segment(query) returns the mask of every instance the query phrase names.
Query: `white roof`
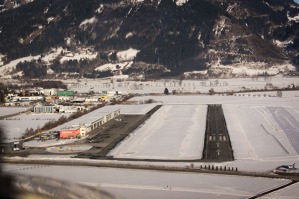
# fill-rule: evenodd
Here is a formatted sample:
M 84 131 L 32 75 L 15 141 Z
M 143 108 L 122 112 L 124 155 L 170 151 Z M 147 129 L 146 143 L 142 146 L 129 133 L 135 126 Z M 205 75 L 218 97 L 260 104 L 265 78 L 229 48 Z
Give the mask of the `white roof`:
M 120 108 L 116 106 L 105 106 L 80 117 L 70 121 L 66 123 L 54 128 L 48 131 L 58 130 L 63 129 L 70 126 L 78 125 L 83 123 L 87 124 L 91 124 L 97 120 L 98 120 L 115 111 L 119 110 Z

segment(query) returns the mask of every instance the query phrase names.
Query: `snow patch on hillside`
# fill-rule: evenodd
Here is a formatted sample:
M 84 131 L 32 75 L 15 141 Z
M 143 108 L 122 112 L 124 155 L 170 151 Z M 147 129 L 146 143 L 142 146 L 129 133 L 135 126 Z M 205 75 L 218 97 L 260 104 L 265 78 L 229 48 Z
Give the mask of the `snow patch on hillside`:
M 275 75 L 289 71 L 292 71 L 296 69 L 292 64 L 288 63 L 274 65 L 270 67 L 267 63 L 263 62 L 247 62 L 237 63 L 230 65 L 222 65 L 220 59 L 219 59 L 211 65 L 210 71 L 211 71 L 217 74 L 218 72 L 219 74 L 224 71 L 228 72 L 231 74 L 239 76 L 244 76 L 261 75 L 266 74 L 271 75 Z
M 47 72 L 47 74 L 51 74 L 50 75 L 55 73 L 52 69 L 48 69 Z
M 231 13 L 234 8 L 238 6 L 238 4 L 236 3 L 229 5 L 226 10 L 228 13 Z
M 96 13 L 100 14 L 101 13 L 102 13 L 104 9 L 104 5 L 102 4 L 101 3 L 99 7 L 96 11 Z
M 82 23 L 78 26 L 84 30 L 88 27 L 87 26 L 94 24 L 97 22 L 97 18 L 96 20 L 95 16 L 91 17 L 93 18 L 87 19 L 81 22 Z
M 131 2 L 136 3 L 141 3 L 145 1 L 143 0 L 131 0 Z
M 53 48 L 49 51 L 51 52 L 49 52 L 42 57 L 42 61 L 46 62 L 46 64 L 48 64 L 53 60 L 57 58 L 59 56 L 60 56 L 62 51 L 63 51 L 65 50 L 61 47 L 59 48 Z
M 181 6 L 188 2 L 188 0 L 175 0 L 175 2 L 177 6 Z
M 250 75 L 248 76 L 255 75 L 260 75 L 265 74 L 272 75 L 276 75 L 280 73 L 283 73 L 289 70 L 295 70 L 294 66 L 290 65 L 292 64 L 279 65 L 275 65 L 267 69 L 255 69 L 251 67 L 254 66 L 254 63 L 248 63 L 250 64 L 243 66 L 239 67 L 235 67 L 234 66 L 232 74 L 243 75 L 245 72 L 245 75 Z
M 292 17 L 289 16 L 289 12 L 287 12 L 287 16 L 289 21 L 292 21 L 299 22 L 299 15 Z
M 77 52 L 73 52 L 69 51 L 68 50 L 61 47 L 57 48 L 52 48 L 51 51 L 46 54 L 42 56 L 42 61 L 49 65 L 51 61 L 60 57 L 60 62 L 63 63 L 64 61 L 73 60 L 87 59 L 90 60 L 95 59 L 97 56 L 97 52 L 93 52 L 93 49 L 88 48 L 84 48 L 78 49 L 78 51 Z M 71 38 L 66 38 L 67 40 Z
M 60 59 L 60 63 L 62 63 L 66 61 L 73 60 L 87 59 L 90 60 L 95 59 L 97 56 L 97 52 L 94 52 L 90 49 L 82 49 L 78 52 L 72 52 L 68 51 L 64 53 L 66 53 L 65 56 Z
M 289 45 L 289 44 L 293 44 L 293 40 L 285 41 L 274 40 L 273 43 L 274 41 L 274 45 L 275 44 L 279 47 L 283 47 L 283 48 Z
M 96 71 L 107 71 L 111 70 L 109 71 L 121 70 L 131 67 L 131 64 L 132 66 L 133 62 L 124 62 L 122 63 L 111 63 L 105 64 L 94 69 Z
M 4 65 L 4 61 L 3 60 L 5 56 L 1 54 L 0 55 L 0 66 L 3 66 Z
M 22 77 L 24 75 L 23 71 L 21 71 L 8 75 L 3 76 L 0 78 L 7 79 L 11 79 L 17 77 Z
M 221 35 L 225 28 L 228 28 L 227 23 L 227 18 L 223 17 L 221 17 L 215 25 L 213 29 L 213 31 L 216 37 L 217 35 L 218 37 L 221 36 Z
M 129 61 L 133 60 L 140 51 L 141 50 L 138 50 L 130 48 L 127 50 L 118 52 L 117 55 L 118 60 L 121 61 Z
M 16 69 L 16 65 L 21 62 L 30 61 L 38 59 L 41 56 L 27 56 L 29 57 L 25 57 L 14 60 L 7 64 L 0 67 L 0 77 L 2 77 L 9 74 L 10 73 Z
M 12 76 L 21 76 L 24 74 L 23 73 L 19 71 L 15 74 L 11 74 L 16 68 L 17 64 L 23 62 L 27 61 L 28 62 L 35 60 L 41 59 L 42 62 L 46 65 L 50 65 L 53 60 L 59 58 L 60 58 L 60 62 L 62 63 L 69 60 L 75 60 L 86 59 L 91 60 L 96 58 L 97 56 L 97 52 L 93 52 L 93 50 L 88 48 L 84 48 L 80 49 L 79 48 L 77 52 L 72 52 L 65 49 L 61 47 L 57 48 L 52 48 L 49 52 L 42 55 L 24 57 L 12 61 L 7 64 L 1 66 L 1 62 L 3 64 L 2 58 L 4 58 L 4 55 L 0 56 L 0 77 L 5 78 L 12 78 Z M 50 74 L 54 71 L 47 70 L 48 74 Z
M 184 76 L 187 77 L 188 77 L 195 74 L 206 75 L 207 75 L 208 71 L 206 70 L 202 70 L 204 71 L 196 71 L 184 72 Z
M 54 17 L 51 17 L 47 18 L 47 20 L 48 24 L 54 20 L 55 18 Z
M 127 33 L 125 38 L 127 39 L 133 36 L 134 34 L 132 32 L 128 32 L 130 33 Z

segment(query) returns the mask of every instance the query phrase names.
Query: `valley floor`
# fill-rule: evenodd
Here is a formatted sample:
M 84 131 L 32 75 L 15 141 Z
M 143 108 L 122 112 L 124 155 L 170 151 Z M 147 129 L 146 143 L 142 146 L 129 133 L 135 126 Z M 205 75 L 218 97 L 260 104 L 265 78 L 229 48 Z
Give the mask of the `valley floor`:
M 212 96 L 204 95 L 148 95 L 136 97 L 130 100 L 133 105 L 116 105 L 104 107 L 106 111 L 120 108 L 122 114 L 143 115 L 157 105 L 163 105 L 141 125 L 111 151 L 109 155 L 119 158 L 144 159 L 160 159 L 164 161 L 115 161 L 114 163 L 167 166 L 190 167 L 198 168 L 204 165 L 238 168 L 239 171 L 268 173 L 278 166 L 299 163 L 299 150 L 298 146 L 299 136 L 299 92 L 283 92 L 283 97 L 277 97 L 254 93 L 229 96 L 216 95 Z M 144 195 L 149 198 L 231 198 L 246 198 L 289 182 L 288 180 L 219 175 L 211 174 L 201 174 L 159 171 L 151 171 L 88 167 L 82 166 L 48 166 L 26 165 L 2 164 L 5 173 L 38 175 L 55 177 L 56 178 L 102 188 L 111 192 L 121 198 L 139 198 Z M 191 162 L 202 157 L 206 123 L 207 107 L 212 104 L 221 104 L 230 138 L 235 160 L 223 162 Z M 283 189 L 267 195 L 262 198 L 298 198 L 298 183 Z M 32 155 L 24 159 L 33 160 L 43 160 L 89 161 L 75 158 L 71 155 L 60 155 L 52 152 L 52 155 Z M 148 104 L 137 104 L 153 98 L 156 103 Z M 166 159 L 189 160 L 182 162 L 167 162 Z M 44 146 L 45 143 L 32 143 L 37 147 Z M 89 160 L 102 162 L 109 160 Z M 14 156 L 14 160 L 23 159 Z M 89 150 L 89 148 L 82 148 L 82 150 Z

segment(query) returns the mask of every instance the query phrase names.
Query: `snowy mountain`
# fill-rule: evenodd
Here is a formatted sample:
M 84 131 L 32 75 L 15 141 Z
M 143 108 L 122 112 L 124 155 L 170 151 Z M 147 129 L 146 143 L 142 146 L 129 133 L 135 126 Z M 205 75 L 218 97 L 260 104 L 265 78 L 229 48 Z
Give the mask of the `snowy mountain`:
M 299 66 L 299 5 L 292 0 L 124 0 L 39 0 L 26 3 L 10 9 L 3 9 L 0 13 L 0 76 L 9 77 L 20 75 L 31 77 L 55 76 L 69 74 L 88 77 L 103 77 L 113 75 L 125 75 L 136 76 L 141 75 L 146 78 L 157 77 L 178 76 L 183 74 L 192 76 L 240 76 L 285 73 L 294 70 Z

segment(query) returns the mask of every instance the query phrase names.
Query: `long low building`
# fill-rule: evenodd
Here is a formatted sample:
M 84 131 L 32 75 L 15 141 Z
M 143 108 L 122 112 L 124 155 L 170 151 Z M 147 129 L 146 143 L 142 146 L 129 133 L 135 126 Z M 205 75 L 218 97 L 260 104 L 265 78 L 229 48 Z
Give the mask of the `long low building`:
M 52 113 L 56 112 L 56 107 L 53 105 L 46 105 L 38 104 L 33 107 L 33 112 L 36 113 Z
M 56 127 L 60 129 L 51 129 L 54 130 L 59 130 L 60 132 L 60 138 L 74 138 L 79 136 L 84 137 L 88 133 L 94 129 L 99 127 L 108 121 L 120 115 L 120 109 L 118 108 L 113 108 L 105 109 L 105 107 L 96 110 L 85 115 L 79 118 L 73 120 L 65 124 L 58 127 Z

